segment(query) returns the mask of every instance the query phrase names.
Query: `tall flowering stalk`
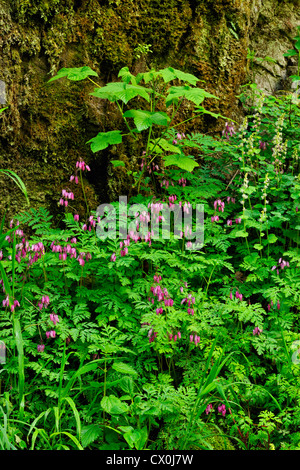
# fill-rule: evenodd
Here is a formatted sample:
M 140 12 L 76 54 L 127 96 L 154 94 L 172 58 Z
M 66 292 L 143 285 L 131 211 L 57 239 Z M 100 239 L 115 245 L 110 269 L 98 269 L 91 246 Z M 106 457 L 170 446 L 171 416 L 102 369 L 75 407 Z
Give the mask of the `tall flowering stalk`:
M 245 117 L 242 124 L 239 129 L 240 135 L 240 143 L 238 147 L 241 153 L 241 157 L 239 157 L 243 164 L 243 171 L 245 171 L 245 148 L 247 141 L 246 135 L 246 131 L 248 126 L 248 121 L 247 117 Z
M 285 160 L 287 149 L 287 141 L 283 142 L 282 132 L 285 116 L 283 113 L 278 120 L 276 124 L 275 130 L 275 134 L 273 140 L 272 157 L 275 170 L 277 177 L 278 185 L 279 183 L 279 175 L 283 173 L 283 161 Z
M 245 200 L 248 199 L 248 195 L 247 192 L 249 180 L 248 179 L 248 173 L 246 173 L 244 177 L 244 181 L 242 186 L 241 188 L 242 198 L 241 202 L 243 209 L 243 214 L 244 228 L 245 233 L 246 231 L 246 224 L 245 219 L 246 221 L 245 212 Z M 248 241 L 246 236 L 246 243 L 248 250 L 248 251 L 250 255 L 250 251 Z M 251 204 L 249 199 L 250 208 L 251 208 Z
M 270 180 L 268 174 L 268 172 L 265 177 L 263 189 L 263 192 L 261 198 L 263 200 L 264 206 L 261 212 L 260 216 L 259 221 L 261 225 L 260 230 L 260 245 L 261 243 L 262 224 L 266 224 L 266 228 L 267 236 L 268 238 L 268 234 L 267 215 L 267 204 L 269 204 L 269 202 L 267 199 L 267 190 L 269 186 L 270 182 Z M 269 243 L 268 245 L 268 258 L 269 256 Z

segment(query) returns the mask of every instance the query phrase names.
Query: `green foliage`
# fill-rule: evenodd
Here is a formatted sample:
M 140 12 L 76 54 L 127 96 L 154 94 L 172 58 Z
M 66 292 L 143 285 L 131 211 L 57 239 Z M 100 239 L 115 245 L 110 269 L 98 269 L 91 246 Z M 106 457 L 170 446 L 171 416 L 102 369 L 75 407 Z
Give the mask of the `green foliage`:
M 120 81 L 95 90 L 96 95 L 117 105 L 131 138 L 135 139 L 147 131 L 140 169 L 131 172 L 138 190 L 125 207 L 115 201 L 110 204 L 115 211 L 116 237 L 100 236 L 97 229 L 109 227 L 109 219 L 95 211 L 88 211 L 84 219 L 78 221 L 76 201 L 63 206 L 65 228 L 52 228 L 50 214 L 44 209 L 32 208 L 19 214 L 7 232 L 1 231 L 1 274 L 3 291 L 0 318 L 0 340 L 6 343 L 7 358 L 0 371 L 0 449 L 192 450 L 235 449 L 252 450 L 299 449 L 299 303 L 300 297 L 299 210 L 300 204 L 299 191 L 300 111 L 292 96 L 279 97 L 265 96 L 253 85 L 249 90 L 254 103 L 239 129 L 227 122 L 222 137 L 176 132 L 172 120 L 181 101 L 186 100 L 198 106 L 209 94 L 196 87 L 198 79 L 171 67 L 158 71 L 153 70 L 134 76 L 125 66 L 119 73 Z M 160 203 L 180 204 L 183 214 L 192 213 L 190 229 L 195 228 L 195 209 L 200 202 L 204 208 L 204 241 L 199 250 L 188 250 L 188 230 L 184 225 L 179 236 L 174 233 L 179 223 L 173 215 L 170 233 L 162 224 L 157 238 L 150 233 L 159 224 Z M 124 141 L 123 131 L 111 130 L 99 134 L 89 141 L 95 152 Z M 81 159 L 75 168 L 84 192 L 83 174 L 87 166 Z M 140 229 L 149 217 L 151 226 L 144 237 Z M 118 230 L 125 219 L 128 236 L 122 237 Z M 124 218 L 124 211 L 134 208 L 135 216 Z M 240 100 L 245 104 L 249 98 L 245 88 Z M 77 183 L 70 181 L 65 199 L 70 198 L 71 185 Z M 121 160 L 112 160 L 115 167 L 125 165 Z M 84 79 L 81 68 L 74 76 Z M 140 103 L 145 101 L 146 109 L 140 109 Z M 177 86 L 177 79 L 185 83 Z
M 198 165 L 191 156 L 185 155 L 183 147 L 179 152 L 175 146 L 166 141 L 165 137 L 169 131 L 175 127 L 174 120 L 183 101 L 189 101 L 198 107 L 195 111 L 202 114 L 211 114 L 216 118 L 220 116 L 210 112 L 199 106 L 207 98 L 219 99 L 217 97 L 196 86 L 199 80 L 196 76 L 170 67 L 159 70 L 152 70 L 134 75 L 129 71 L 128 67 L 123 67 L 119 72 L 118 76 L 122 81 L 109 83 L 102 87 L 99 86 L 90 94 L 100 99 L 105 99 L 116 104 L 131 137 L 137 140 L 140 133 L 148 130 L 148 135 L 144 138 L 145 152 L 148 162 L 159 159 L 163 161 L 166 166 L 174 166 L 190 172 Z M 99 133 L 87 142 L 91 144 L 91 150 L 96 153 L 112 145 L 122 143 L 124 135 L 121 130 L 114 130 Z M 59 70 L 55 76 L 51 78 L 49 82 L 65 77 L 71 80 L 81 80 L 87 78 L 93 82 L 89 76 L 98 74 L 87 67 L 79 68 L 64 68 Z M 145 100 L 146 109 L 123 109 L 132 100 L 139 105 L 140 97 Z M 172 85 L 165 90 L 167 84 L 182 81 L 184 86 Z M 133 185 L 140 189 L 141 177 L 135 179 Z M 132 118 L 135 128 L 129 123 Z M 132 170 L 128 169 L 130 173 L 134 176 Z M 142 81 L 147 86 L 141 86 Z M 174 156 L 174 151 L 180 154 Z M 164 105 L 165 111 L 161 110 Z M 160 131 L 160 127 L 165 128 Z M 168 152 L 172 152 L 171 156 Z

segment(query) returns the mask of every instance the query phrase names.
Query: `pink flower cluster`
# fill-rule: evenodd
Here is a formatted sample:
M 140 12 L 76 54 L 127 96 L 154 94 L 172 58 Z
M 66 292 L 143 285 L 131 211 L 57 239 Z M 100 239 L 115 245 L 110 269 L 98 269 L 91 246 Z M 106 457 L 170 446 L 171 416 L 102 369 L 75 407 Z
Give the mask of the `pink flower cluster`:
M 268 311 L 270 311 L 271 307 L 273 307 L 274 304 L 273 301 L 271 301 L 267 308 L 268 308 Z M 280 303 L 278 300 L 277 304 L 277 308 L 279 311 L 280 307 Z
M 181 187 L 185 187 L 187 183 L 187 180 L 183 178 L 182 178 L 178 180 L 178 184 L 181 185 L 183 186 Z
M 18 263 L 21 263 L 21 260 L 27 257 L 29 252 L 28 260 L 27 266 L 30 266 L 43 256 L 45 253 L 45 249 L 42 242 L 35 243 L 31 247 L 28 242 L 25 238 L 22 230 L 18 229 L 15 232 L 18 237 L 23 237 L 21 242 L 16 244 L 15 248 L 16 250 L 15 258 Z M 6 239 L 10 244 L 13 240 L 13 238 L 7 235 Z M 0 250 L 0 260 L 3 259 L 3 252 L 4 251 Z M 35 253 L 33 256 L 29 253 L 31 251 Z M 7 259 L 13 259 L 10 254 Z M 12 226 L 13 219 L 10 223 Z M 17 226 L 19 223 L 17 220 Z
M 227 139 L 228 140 L 229 140 L 229 136 L 231 137 L 235 132 L 233 125 L 233 123 L 228 124 L 226 121 L 224 130 L 222 132 L 223 137 L 225 135 Z
M 213 411 L 213 406 L 210 402 L 210 404 L 208 404 L 205 411 L 206 415 L 207 415 Z
M 221 413 L 224 418 L 226 414 L 226 408 L 225 404 L 220 404 L 218 407 L 218 413 Z M 205 411 L 206 415 L 207 415 L 213 411 L 213 406 L 210 402 L 210 404 L 208 404 Z
M 173 145 L 176 145 L 178 142 L 178 140 L 181 140 L 185 138 L 185 134 L 183 132 L 182 134 L 178 133 L 177 133 L 176 137 L 173 141 L 173 143 L 172 141 Z
M 169 180 L 163 179 L 161 183 L 160 184 L 161 187 L 164 187 L 164 185 L 167 190 L 169 186 L 171 183 L 171 186 L 174 186 L 174 182 L 172 181 L 170 182 Z
M 179 330 L 177 333 L 173 335 L 172 333 L 170 334 L 169 335 L 169 340 L 172 341 L 176 342 L 179 339 L 181 339 L 181 333 Z
M 225 205 L 224 201 L 223 203 L 220 199 L 218 199 L 214 201 L 214 208 L 216 211 L 218 207 L 219 212 L 224 212 Z
M 156 338 L 158 333 L 153 331 L 153 329 L 151 328 L 148 333 L 149 343 L 150 343 L 154 342 L 155 338 Z
M 271 271 L 274 271 L 276 268 L 277 275 L 279 275 L 279 271 L 278 266 L 279 264 L 279 266 L 282 270 L 286 267 L 289 267 L 290 266 L 288 261 L 286 261 L 281 258 L 280 258 L 278 262 L 278 265 L 274 265 L 271 269 Z
M 190 336 L 190 342 L 195 344 L 197 347 L 197 345 L 200 341 L 200 336 L 199 336 L 195 334 L 193 335 L 192 333 Z
M 76 171 L 75 175 L 71 175 L 69 180 L 70 182 L 74 181 L 76 185 L 77 184 L 79 183 L 79 179 L 77 174 L 78 170 L 81 171 L 91 171 L 89 165 L 88 165 L 80 158 L 76 163 Z M 62 191 L 62 198 L 60 198 L 59 203 L 62 206 L 67 207 L 68 205 L 68 200 L 74 200 L 74 195 L 72 191 L 68 191 L 64 188 Z
M 193 316 L 194 314 L 194 309 L 190 307 L 195 304 L 195 297 L 192 296 L 192 294 L 188 294 L 188 296 L 181 301 L 181 305 L 186 304 L 188 307 L 187 312 L 188 314 Z
M 77 252 L 75 247 L 71 246 L 71 244 L 77 244 L 77 240 L 74 236 L 67 245 L 63 247 L 59 244 L 57 245 L 53 241 L 50 246 L 53 252 L 58 253 L 59 253 L 59 259 L 64 261 L 66 260 L 68 255 L 69 255 L 71 259 L 76 258 L 78 262 L 81 266 L 84 266 L 85 262 L 85 261 L 89 261 L 92 257 L 91 253 L 80 252 L 77 257 Z M 67 242 L 69 241 L 67 238 Z
M 151 219 L 149 213 L 145 211 L 141 213 L 135 213 L 136 221 L 136 225 L 137 231 L 133 231 L 131 230 L 127 236 L 127 240 L 120 242 L 121 256 L 125 256 L 128 252 L 126 246 L 128 247 L 130 243 L 130 240 L 136 241 L 143 241 L 148 242 L 150 247 L 152 242 L 151 239 L 153 236 L 153 231 L 140 231 L 141 225 L 145 223 L 149 223 Z M 148 208 L 153 215 L 156 216 L 155 223 L 159 223 L 165 219 L 160 213 L 164 208 L 164 202 L 160 202 L 152 202 L 148 204 Z M 183 211 L 188 214 L 191 208 L 190 202 L 186 201 L 185 202 L 179 201 L 179 207 L 182 207 Z M 187 226 L 184 234 L 182 231 L 178 234 L 180 238 L 187 237 L 191 232 L 191 228 Z M 177 198 L 176 194 L 169 196 L 169 205 L 172 209 Z M 113 252 L 110 257 L 111 262 L 115 262 L 117 258 L 117 253 Z M 91 216 L 89 220 L 90 222 L 90 226 L 89 230 L 91 230 L 91 225 L 95 227 L 95 221 L 93 221 Z M 88 229 L 87 224 L 84 224 L 83 229 L 85 231 Z M 189 241 L 188 244 L 190 246 L 193 244 Z M 78 220 L 80 216 L 76 216 L 76 220 Z M 140 236 L 138 231 L 144 234 Z
M 50 320 L 53 324 L 54 326 L 59 322 L 59 318 L 57 314 L 51 313 L 49 316 Z M 56 331 L 52 329 L 46 331 L 46 337 L 47 339 L 56 337 Z M 41 344 L 37 345 L 37 351 L 39 352 L 43 352 L 45 348 L 45 346 L 42 342 Z
M 80 170 L 85 171 L 85 170 L 90 171 L 90 167 L 80 158 L 80 160 L 76 162 L 76 168 Z
M 32 259 L 31 255 L 29 255 L 29 259 L 28 266 L 32 265 L 34 263 L 39 259 L 45 254 L 45 250 L 44 246 L 42 242 L 39 242 L 39 243 L 32 245 L 31 250 L 35 252 L 35 253 Z
M 49 296 L 45 295 L 47 296 L 42 296 L 42 298 L 40 302 L 38 304 L 39 309 L 42 310 L 43 308 L 47 308 L 50 302 L 49 297 Z
M 16 307 L 20 307 L 19 301 L 18 300 L 14 300 L 13 304 L 11 306 L 11 312 L 15 312 L 14 311 Z M 9 296 L 7 295 L 5 299 L 3 301 L 3 307 L 9 307 Z
M 148 164 L 146 168 L 148 172 L 150 174 L 154 171 L 159 171 L 159 166 L 153 162 L 149 165 Z M 146 163 L 145 158 L 143 158 L 140 167 L 140 168 L 142 171 Z M 151 157 L 151 155 L 148 156 Z M 145 155 L 145 152 L 144 153 Z
M 226 414 L 226 408 L 225 404 L 222 404 L 218 406 L 218 412 L 221 413 L 224 418 Z
M 64 196 L 60 199 L 59 204 L 66 207 L 68 206 L 68 200 L 74 200 L 74 196 L 73 192 L 68 192 L 67 190 L 63 189 L 62 192 L 62 196 Z M 64 198 L 66 199 L 63 199 Z
M 262 333 L 263 329 L 258 328 L 260 327 L 256 327 L 253 329 L 253 333 L 254 337 L 255 335 L 259 335 L 258 336 Z
M 236 298 L 240 300 L 244 299 L 243 298 L 243 295 L 237 290 L 235 294 Z M 233 295 L 231 290 L 230 294 L 230 298 L 231 300 L 233 299 Z
M 235 198 L 234 198 L 230 196 L 228 196 L 227 199 L 227 203 L 233 202 L 231 203 L 235 204 Z

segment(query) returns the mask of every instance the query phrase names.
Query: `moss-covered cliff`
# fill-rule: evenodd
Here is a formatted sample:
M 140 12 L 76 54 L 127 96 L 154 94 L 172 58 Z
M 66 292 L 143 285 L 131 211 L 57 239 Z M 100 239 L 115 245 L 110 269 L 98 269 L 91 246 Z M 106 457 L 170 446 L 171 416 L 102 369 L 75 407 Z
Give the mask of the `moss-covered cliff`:
M 109 130 L 116 119 L 113 109 L 106 103 L 102 103 L 87 95 L 94 88 L 90 82 L 70 83 L 64 80 L 47 85 L 48 80 L 60 67 L 76 67 L 88 65 L 98 72 L 100 85 L 116 79 L 119 69 L 127 64 L 134 73 L 145 69 L 145 59 L 136 57 L 135 48 L 140 44 L 151 44 L 152 53 L 147 58 L 153 67 L 172 66 L 194 74 L 206 82 L 200 85 L 221 99 L 211 104 L 212 109 L 239 121 L 241 111 L 236 94 L 247 79 L 247 48 L 257 48 L 259 52 L 275 54 L 279 62 L 276 70 L 266 68 L 262 77 L 273 76 L 278 81 L 287 64 L 281 53 L 289 49 L 300 16 L 296 1 L 258 0 L 67 0 L 0 0 L 0 51 L 0 80 L 5 81 L 8 109 L 1 118 L 0 167 L 12 169 L 23 179 L 28 188 L 32 205 L 44 205 L 58 215 L 61 210 L 57 205 L 60 190 L 65 187 L 79 156 L 91 164 L 88 195 L 91 208 L 119 193 L 126 194 L 128 190 L 125 171 L 118 169 L 117 178 L 109 166 L 109 153 L 92 154 L 86 142 L 99 131 Z M 9 214 L 13 214 L 23 206 L 24 200 L 10 181 L 2 178 L 0 211 L 9 206 Z M 224 124 L 211 118 L 201 123 L 203 130 L 219 132 Z M 126 148 L 120 148 L 121 158 L 130 161 L 131 157 Z M 79 192 L 77 202 L 82 197 Z

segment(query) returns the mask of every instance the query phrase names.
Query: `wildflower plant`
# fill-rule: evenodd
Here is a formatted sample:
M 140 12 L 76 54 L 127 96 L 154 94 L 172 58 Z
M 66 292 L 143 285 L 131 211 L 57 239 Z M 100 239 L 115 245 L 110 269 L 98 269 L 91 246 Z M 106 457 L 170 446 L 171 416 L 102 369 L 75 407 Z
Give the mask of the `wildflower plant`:
M 3 236 L 0 257 L 2 295 L 1 299 L 0 338 L 6 345 L 6 364 L 1 364 L 0 409 L 6 424 L 0 428 L 0 445 L 7 448 L 54 449 L 214 449 L 213 438 L 222 435 L 222 448 L 229 444 L 238 449 L 286 449 L 299 447 L 299 368 L 294 348 L 299 340 L 299 173 L 299 108 L 288 98 L 268 97 L 258 93 L 253 110 L 239 126 L 228 119 L 219 137 L 179 131 L 172 120 L 183 99 L 190 100 L 203 115 L 202 101 L 209 96 L 199 88 L 195 77 L 172 68 L 133 76 L 126 67 L 120 71 L 120 81 L 96 88 L 94 96 L 114 102 L 124 119 L 124 129 L 101 132 L 89 142 L 94 152 L 122 142 L 125 134 L 134 140 L 146 133 L 138 169 L 133 177 L 139 192 L 126 202 L 112 201 L 103 212 L 88 207 L 83 175 L 94 168 L 79 158 L 56 200 L 66 228 L 53 227 L 50 213 L 42 208 L 32 208 L 18 213 Z M 204 207 L 204 243 L 198 251 L 187 250 L 192 224 L 174 228 L 169 237 L 164 237 L 163 203 L 171 210 L 177 205 L 185 216 L 191 215 L 199 201 Z M 76 69 L 61 69 L 53 79 L 66 77 L 70 80 L 93 79 L 97 74 L 87 67 Z M 104 219 L 111 224 L 110 212 L 115 215 L 115 236 L 103 236 Z M 80 216 L 75 194 L 80 187 L 86 203 L 86 213 Z M 137 104 L 145 100 L 146 109 L 127 108 L 130 101 Z M 17 421 L 19 428 L 14 442 L 13 428 Z M 193 158 L 184 153 L 193 148 Z M 184 85 L 170 85 L 180 79 Z M 137 212 L 135 203 L 144 208 Z

